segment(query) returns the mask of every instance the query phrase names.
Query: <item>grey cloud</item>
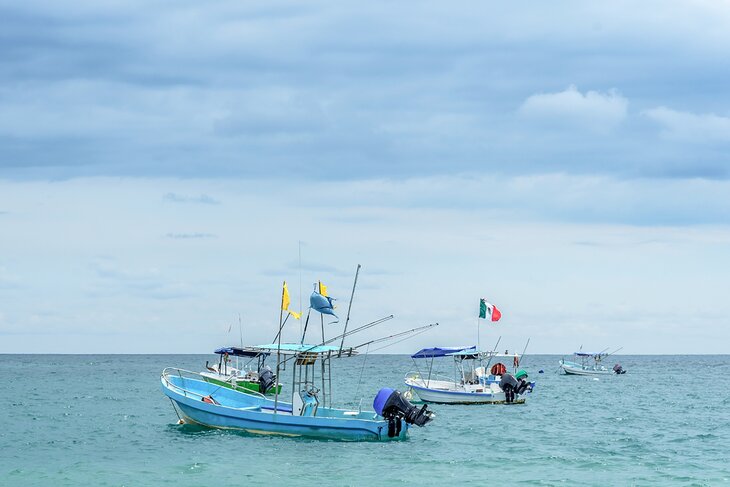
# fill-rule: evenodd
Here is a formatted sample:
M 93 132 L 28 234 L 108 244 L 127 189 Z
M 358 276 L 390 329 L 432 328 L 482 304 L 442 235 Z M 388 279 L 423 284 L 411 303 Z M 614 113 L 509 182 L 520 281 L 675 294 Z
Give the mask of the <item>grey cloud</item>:
M 620 178 L 702 177 L 720 179 L 728 177 L 726 155 L 676 136 L 668 148 L 666 136 L 651 118 L 636 115 L 659 106 L 678 106 L 690 113 L 728 112 L 730 97 L 722 81 L 730 77 L 721 44 L 730 40 L 723 18 L 712 4 L 677 3 L 670 12 L 654 2 L 667 16 L 659 25 L 626 1 L 605 6 L 574 5 L 570 7 L 467 4 L 457 9 L 439 2 L 425 2 L 414 16 L 410 6 L 381 2 L 336 5 L 281 2 L 265 6 L 223 1 L 212 6 L 147 2 L 106 5 L 80 2 L 61 8 L 51 2 L 31 1 L 2 7 L 0 23 L 0 177 L 52 179 L 100 175 L 154 177 L 273 178 L 284 172 L 292 179 L 337 180 L 482 172 L 519 175 L 553 172 L 609 174 Z M 558 94 L 574 83 L 580 88 L 579 109 L 553 104 L 551 113 L 537 94 Z M 550 120 L 555 108 L 575 123 L 560 126 Z M 615 88 L 622 97 L 607 96 Z M 582 134 L 581 125 L 595 128 Z M 695 27 L 714 24 L 715 30 Z

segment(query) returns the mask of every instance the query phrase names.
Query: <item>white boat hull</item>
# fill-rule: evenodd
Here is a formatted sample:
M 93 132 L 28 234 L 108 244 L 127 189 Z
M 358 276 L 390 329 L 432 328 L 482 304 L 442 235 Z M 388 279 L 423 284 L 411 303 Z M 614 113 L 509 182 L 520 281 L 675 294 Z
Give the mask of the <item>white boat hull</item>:
M 587 367 L 583 367 L 579 365 L 560 362 L 560 366 L 566 375 L 596 376 L 601 376 L 614 375 L 614 372 L 605 368 L 599 369 Z
M 408 377 L 405 382 L 418 396 L 422 401 L 426 402 L 448 404 L 507 404 L 505 394 L 499 387 L 493 388 L 477 385 L 472 385 L 464 386 L 450 382 L 438 380 L 425 381 Z M 525 403 L 525 397 L 516 397 L 512 404 L 521 404 Z

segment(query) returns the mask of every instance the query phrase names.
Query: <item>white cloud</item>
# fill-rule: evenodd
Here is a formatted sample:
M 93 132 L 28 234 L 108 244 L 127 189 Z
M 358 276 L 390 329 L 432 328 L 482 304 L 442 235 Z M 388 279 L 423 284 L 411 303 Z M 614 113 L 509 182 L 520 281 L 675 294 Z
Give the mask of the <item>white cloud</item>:
M 636 337 L 621 343 L 627 353 L 690 352 L 720 352 L 729 303 L 721 295 L 730 286 L 724 266 L 730 234 L 726 222 L 729 181 L 635 180 L 555 175 L 515 178 L 493 176 L 426 178 L 401 181 L 311 182 L 306 185 L 283 185 L 278 181 L 203 180 L 79 179 L 49 183 L 0 181 L 0 194 L 9 210 L 25 217 L 4 222 L 4 233 L 13 237 L 0 240 L 0 277 L 24 276 L 22 293 L 17 289 L 2 309 L 0 352 L 28 352 L 28 332 L 46 344 L 41 351 L 82 352 L 92 347 L 105 351 L 150 353 L 163 350 L 203 353 L 230 340 L 225 324 L 241 311 L 246 342 L 264 342 L 273 338 L 282 280 L 288 280 L 294 303 L 298 303 L 297 239 L 308 243 L 303 249 L 302 283 L 304 303 L 312 282 L 322 278 L 342 304 L 347 302 L 356 264 L 363 264 L 352 320 L 360 324 L 394 312 L 393 332 L 436 321 L 443 327 L 391 348 L 387 352 L 405 352 L 443 339 L 456 344 L 474 342 L 475 299 L 485 293 L 505 312 L 502 343 L 512 349 L 532 336 L 532 352 L 563 352 L 577 326 L 593 325 L 581 334 L 582 343 L 615 343 L 604 333 L 634 330 L 657 337 L 649 342 Z M 215 194 L 223 203 L 185 208 L 160 200 L 165 191 L 180 194 Z M 159 237 L 176 228 L 193 228 L 219 237 L 184 240 Z M 662 218 L 702 218 L 717 225 L 655 226 L 655 212 Z M 691 344 L 680 325 L 700 315 Z M 668 314 L 669 303 L 678 295 L 689 305 Z M 383 335 L 383 329 L 363 334 L 362 342 Z M 715 348 L 707 349 L 703 337 L 715 335 Z M 297 323 L 286 329 L 286 339 L 295 339 Z M 636 220 L 649 226 L 623 224 Z M 666 279 L 669 262 L 673 279 Z
M 644 112 L 645 115 L 663 127 L 663 133 L 665 137 L 682 141 L 697 142 L 730 142 L 730 118 L 710 113 L 698 114 L 674 110 L 661 106 Z
M 535 94 L 527 98 L 519 109 L 521 116 L 551 125 L 569 125 L 573 127 L 582 127 L 599 132 L 607 132 L 613 129 L 625 119 L 627 112 L 628 101 L 615 90 L 604 93 L 596 91 L 587 91 L 584 95 L 575 86 L 571 85 L 565 91 L 554 93 L 543 93 Z

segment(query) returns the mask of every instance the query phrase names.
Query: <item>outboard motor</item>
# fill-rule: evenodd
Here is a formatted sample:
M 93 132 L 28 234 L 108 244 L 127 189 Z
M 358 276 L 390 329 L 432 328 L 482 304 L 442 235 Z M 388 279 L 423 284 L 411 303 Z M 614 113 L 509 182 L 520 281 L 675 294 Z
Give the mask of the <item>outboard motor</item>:
M 378 393 L 374 399 L 373 406 L 376 412 L 389 422 L 388 427 L 388 437 L 394 437 L 399 436 L 402 427 L 401 421 L 421 427 L 433 419 L 433 413 L 427 409 L 426 403 L 420 408 L 411 404 L 399 391 L 388 388 L 382 388 Z
M 614 365 L 613 370 L 616 374 L 625 374 L 626 372 L 622 367 L 621 365 L 617 363 L 617 364 Z
M 259 391 L 261 394 L 265 394 L 275 385 L 276 381 L 276 375 L 272 372 L 270 366 L 266 365 L 259 370 Z

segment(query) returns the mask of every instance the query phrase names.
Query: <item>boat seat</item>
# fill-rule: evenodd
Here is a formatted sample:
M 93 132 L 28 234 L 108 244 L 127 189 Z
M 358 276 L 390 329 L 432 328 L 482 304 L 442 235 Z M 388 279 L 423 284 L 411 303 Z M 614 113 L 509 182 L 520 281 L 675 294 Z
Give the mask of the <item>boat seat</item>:
M 316 396 L 309 394 L 303 391 L 300 395 L 303 402 L 300 414 L 302 416 L 315 416 L 318 406 L 318 400 Z

